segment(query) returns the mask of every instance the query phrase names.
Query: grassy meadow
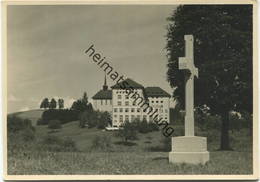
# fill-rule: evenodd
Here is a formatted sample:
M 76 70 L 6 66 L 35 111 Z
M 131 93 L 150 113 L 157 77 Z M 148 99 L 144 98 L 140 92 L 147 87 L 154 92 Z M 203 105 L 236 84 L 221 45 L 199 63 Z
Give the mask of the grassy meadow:
M 57 175 L 68 174 L 74 175 L 81 174 L 147 174 L 252 174 L 252 140 L 246 129 L 231 132 L 231 144 L 234 151 L 218 151 L 220 134 L 216 131 L 211 131 L 203 132 L 196 128 L 197 135 L 204 136 L 208 136 L 208 149 L 210 152 L 210 161 L 205 165 L 171 164 L 168 161 L 168 153 L 170 150 L 170 140 L 165 138 L 160 131 L 156 131 L 145 134 L 138 134 L 138 139 L 132 141 L 127 145 L 121 145 L 122 139 L 115 136 L 115 132 L 102 130 L 94 128 L 79 128 L 78 120 L 63 125 L 61 129 L 53 131 L 44 126 L 35 126 L 35 139 L 30 141 L 24 141 L 20 138 L 8 139 L 8 175 L 28 175 L 53 174 Z M 103 136 L 111 139 L 110 151 L 104 151 L 93 148 L 93 141 L 97 136 Z M 71 140 L 75 142 L 75 146 L 68 142 L 63 142 L 62 147 L 56 143 L 52 145 L 44 143 L 45 137 L 57 138 L 63 141 Z M 31 112 L 20 114 L 29 119 L 33 116 L 34 120 L 38 115 Z M 184 126 L 175 125 L 176 135 L 181 135 Z

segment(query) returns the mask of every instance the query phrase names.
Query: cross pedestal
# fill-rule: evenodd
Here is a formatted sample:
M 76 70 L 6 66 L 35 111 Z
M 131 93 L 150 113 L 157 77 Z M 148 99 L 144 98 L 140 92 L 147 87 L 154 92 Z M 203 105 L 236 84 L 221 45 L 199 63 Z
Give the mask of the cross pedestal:
M 193 35 L 184 35 L 185 43 L 185 57 L 179 57 L 179 69 L 182 70 L 184 69 L 189 71 L 191 73 L 188 75 L 186 75 L 185 84 L 185 136 L 175 137 L 172 138 L 172 150 L 169 154 L 169 162 L 174 163 L 182 163 L 201 164 L 205 164 L 209 159 L 209 153 L 207 150 L 207 137 L 202 137 L 194 136 L 194 76 L 198 77 L 198 69 L 194 66 L 193 45 Z

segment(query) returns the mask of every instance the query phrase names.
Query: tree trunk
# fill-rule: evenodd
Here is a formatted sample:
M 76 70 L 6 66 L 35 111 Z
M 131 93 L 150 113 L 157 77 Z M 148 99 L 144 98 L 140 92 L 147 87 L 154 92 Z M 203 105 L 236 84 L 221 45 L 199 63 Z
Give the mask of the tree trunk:
M 227 111 L 223 111 L 221 117 L 222 121 L 221 134 L 221 139 L 220 150 L 232 150 L 230 146 L 229 133 L 229 112 Z

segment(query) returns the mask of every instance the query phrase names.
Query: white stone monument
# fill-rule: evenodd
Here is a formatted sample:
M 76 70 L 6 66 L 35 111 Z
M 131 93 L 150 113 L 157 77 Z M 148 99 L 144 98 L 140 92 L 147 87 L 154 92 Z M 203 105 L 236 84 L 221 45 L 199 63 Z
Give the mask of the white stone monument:
M 194 76 L 198 77 L 198 69 L 194 66 L 193 45 L 193 35 L 184 35 L 185 43 L 185 57 L 179 57 L 179 69 L 181 70 L 186 69 L 184 70 L 189 70 L 190 73 L 185 80 L 186 84 L 185 89 L 185 136 L 175 137 L 172 138 L 172 150 L 169 154 L 169 162 L 174 163 L 180 163 L 201 164 L 205 164 L 209 159 L 209 153 L 207 150 L 207 137 L 202 137 L 194 136 Z

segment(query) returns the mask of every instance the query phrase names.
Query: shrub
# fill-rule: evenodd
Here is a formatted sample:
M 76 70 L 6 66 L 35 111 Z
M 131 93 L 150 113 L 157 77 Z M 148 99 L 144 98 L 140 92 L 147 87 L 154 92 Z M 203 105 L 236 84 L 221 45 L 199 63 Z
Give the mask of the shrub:
M 60 121 L 58 120 L 51 120 L 50 122 L 49 120 L 48 128 L 53 130 L 60 129 L 62 126 Z
M 145 119 L 140 122 L 139 121 L 138 130 L 140 133 L 146 133 L 150 132 L 150 128 L 146 120 Z
M 112 151 L 112 146 L 111 137 L 105 136 L 96 136 L 92 141 L 92 146 L 91 148 L 98 151 Z
M 31 120 L 27 119 L 23 119 L 16 116 L 8 116 L 7 119 L 7 131 L 10 132 L 15 132 L 13 133 L 17 132 L 27 129 L 29 129 L 33 131 L 35 130 L 33 126 L 32 127 L 32 123 Z
M 133 140 L 137 139 L 137 135 L 135 123 L 130 123 L 129 121 L 125 121 L 123 125 L 122 124 L 122 128 L 119 129 L 117 136 L 121 137 L 126 143 L 129 140 Z
M 98 117 L 98 113 L 94 111 L 85 111 L 81 113 L 79 117 L 79 127 L 84 128 L 87 124 L 88 128 L 92 128 L 96 126 L 97 125 Z
M 98 117 L 97 128 L 102 129 L 103 129 L 111 123 L 111 115 L 107 112 L 101 112 L 99 116 L 101 117 Z
M 37 123 L 42 125 L 46 125 L 52 120 L 60 120 L 62 124 L 64 124 L 73 121 L 78 120 L 79 114 L 79 112 L 78 111 L 66 109 L 60 110 L 50 109 L 52 110 L 47 110 L 43 112 L 41 118 Z
M 206 131 L 212 129 L 219 129 L 220 131 L 221 125 L 221 117 L 217 115 L 211 115 L 208 113 L 203 113 L 197 110 L 196 109 L 195 116 L 195 122 L 197 122 L 199 127 L 202 131 Z
M 146 133 L 154 131 L 158 131 L 159 129 L 158 125 L 152 121 L 153 122 L 147 122 L 147 120 L 145 119 L 141 121 L 138 119 L 136 119 L 132 122 L 131 123 L 136 130 L 141 133 Z
M 156 123 L 152 122 L 148 122 L 148 126 L 150 131 L 159 131 L 159 127 Z

